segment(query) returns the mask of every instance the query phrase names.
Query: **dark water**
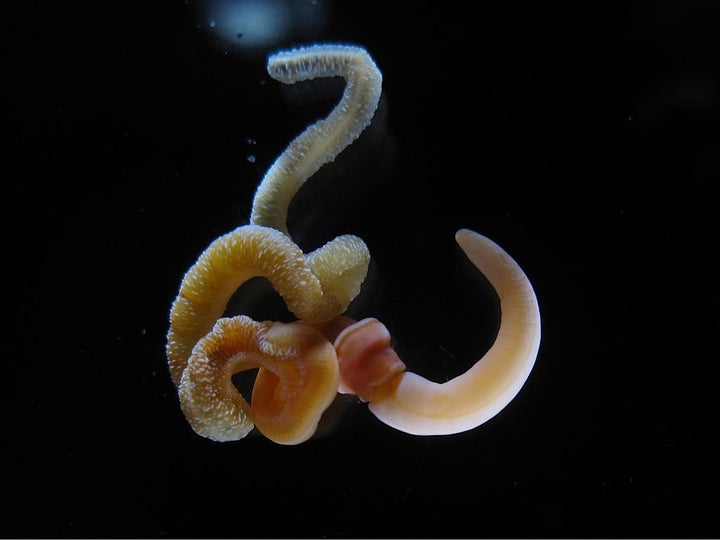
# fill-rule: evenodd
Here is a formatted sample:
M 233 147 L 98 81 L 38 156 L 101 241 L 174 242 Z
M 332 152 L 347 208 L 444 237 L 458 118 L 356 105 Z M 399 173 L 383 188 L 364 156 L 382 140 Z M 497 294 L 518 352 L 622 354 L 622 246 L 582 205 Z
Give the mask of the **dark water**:
M 715 389 L 718 319 L 716 182 L 720 175 L 718 36 L 720 13 L 712 2 L 627 4 L 621 9 L 603 6 L 467 7 L 456 2 L 392 9 L 387 2 L 266 2 L 259 16 L 250 2 L 205 3 L 188 1 L 87 8 L 63 4 L 0 6 L 5 46 L 5 219 L 8 331 L 4 339 L 6 405 L 3 537 L 712 537 L 720 534 L 714 515 L 718 480 Z M 263 70 L 268 52 L 309 42 L 348 42 L 366 47 L 384 73 L 383 96 L 371 128 L 297 193 L 288 224 L 303 249 L 315 248 L 340 233 L 363 236 L 373 257 L 367 282 L 349 313 L 380 318 L 390 327 L 398 350 L 411 368 L 439 381 L 464 372 L 491 344 L 498 322 L 496 301 L 453 243 L 455 229 L 469 227 L 496 240 L 516 258 L 535 286 L 543 319 L 543 336 L 537 364 L 521 393 L 501 414 L 473 431 L 445 437 L 413 437 L 383 425 L 356 400 L 340 397 L 327 413 L 316 437 L 297 447 L 278 446 L 255 433 L 237 443 L 214 443 L 194 435 L 182 416 L 163 356 L 169 309 L 185 270 L 214 238 L 248 221 L 254 189 L 273 160 L 295 135 L 334 106 L 343 88 L 337 81 L 317 81 L 289 88 L 271 80 Z M 237 304 L 257 317 L 288 317 L 281 302 L 261 284 L 237 295 Z

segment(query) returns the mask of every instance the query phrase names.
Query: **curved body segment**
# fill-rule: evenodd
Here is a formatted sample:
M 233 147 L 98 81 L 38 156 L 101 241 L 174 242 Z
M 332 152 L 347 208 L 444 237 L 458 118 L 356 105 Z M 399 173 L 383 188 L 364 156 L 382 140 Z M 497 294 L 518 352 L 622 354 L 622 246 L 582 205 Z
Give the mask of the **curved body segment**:
M 469 259 L 487 278 L 499 296 L 502 320 L 496 339 L 490 350 L 465 373 L 444 383 L 436 383 L 414 373 L 405 371 L 397 375 L 370 401 L 369 408 L 383 422 L 404 432 L 421 435 L 439 435 L 456 433 L 472 429 L 492 418 L 512 400 L 526 381 L 532 369 L 539 349 L 541 326 L 539 309 L 535 293 L 527 277 L 515 261 L 499 246 L 484 236 L 463 228 L 456 235 L 456 240 Z

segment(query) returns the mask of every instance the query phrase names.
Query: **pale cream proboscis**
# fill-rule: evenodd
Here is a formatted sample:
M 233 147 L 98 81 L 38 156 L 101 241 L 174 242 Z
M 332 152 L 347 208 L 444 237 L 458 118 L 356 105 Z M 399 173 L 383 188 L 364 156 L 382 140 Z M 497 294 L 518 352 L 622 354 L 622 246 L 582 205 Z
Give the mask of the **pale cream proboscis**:
M 381 93 L 381 74 L 366 51 L 359 47 L 343 45 L 320 45 L 276 53 L 268 59 L 268 73 L 285 84 L 320 77 L 342 76 L 347 82 L 340 102 L 326 118 L 309 127 L 289 145 L 272 166 L 256 191 L 250 225 L 241 227 L 215 240 L 187 272 L 171 309 L 167 353 L 171 377 L 178 387 L 185 415 L 198 433 L 219 440 L 242 438 L 252 427 L 250 409 L 229 380 L 233 372 L 248 368 L 248 357 L 255 368 L 260 366 L 253 393 L 259 395 L 253 416 L 266 418 L 257 427 L 270 438 L 290 445 L 311 436 L 313 429 L 298 435 L 288 422 L 273 432 L 269 411 L 282 412 L 277 406 L 271 407 L 273 392 L 262 392 L 273 378 L 266 366 L 272 358 L 254 353 L 253 343 L 260 338 L 247 332 L 249 328 L 259 332 L 263 329 L 242 317 L 243 325 L 231 324 L 221 318 L 231 296 L 246 281 L 258 275 L 267 278 L 299 320 L 322 324 L 340 315 L 359 292 L 367 272 L 370 256 L 366 245 L 360 238 L 350 235 L 339 236 L 307 255 L 286 235 L 286 217 L 290 201 L 303 182 L 355 140 L 372 119 Z M 301 420 L 315 417 L 307 411 L 316 411 L 318 417 L 330 403 L 325 399 L 302 401 L 304 413 L 296 412 L 302 426 L 314 425 Z M 300 394 L 317 392 L 316 384 L 304 380 L 305 389 L 294 387 Z M 216 369 L 212 384 L 206 384 L 209 365 Z M 299 359 L 286 359 L 283 365 L 298 364 Z M 292 406 L 280 416 L 287 417 Z M 283 385 L 293 387 L 286 379 Z
M 526 381 L 534 365 L 539 348 L 541 332 L 540 312 L 534 290 L 526 275 L 510 255 L 488 238 L 467 229 L 461 229 L 456 234 L 456 240 L 469 259 L 485 276 L 496 291 L 500 300 L 501 324 L 494 343 L 483 357 L 465 373 L 444 383 L 437 383 L 411 372 L 404 372 L 396 376 L 388 391 L 370 401 L 369 408 L 383 422 L 404 432 L 420 435 L 442 435 L 463 432 L 477 427 L 497 414 L 514 398 Z
M 308 179 L 323 165 L 334 160 L 338 154 L 354 141 L 371 122 L 380 98 L 382 86 L 381 72 L 365 49 L 349 45 L 327 45 L 323 44 L 282 51 L 269 56 L 267 70 L 271 77 L 286 84 L 317 78 L 338 76 L 344 78 L 346 83 L 342 98 L 327 117 L 309 126 L 291 142 L 269 169 L 256 191 L 250 221 L 251 223 L 275 228 L 287 233 L 287 212 L 292 199 L 304 182 Z

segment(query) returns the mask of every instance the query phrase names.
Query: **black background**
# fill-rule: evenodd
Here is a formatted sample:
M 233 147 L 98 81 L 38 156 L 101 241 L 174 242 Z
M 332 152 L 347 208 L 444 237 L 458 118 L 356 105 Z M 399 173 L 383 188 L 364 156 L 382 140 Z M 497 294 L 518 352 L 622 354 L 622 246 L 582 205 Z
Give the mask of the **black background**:
M 220 42 L 206 3 L 192 1 L 83 5 L 66 3 L 2 2 L 4 121 L 3 213 L 6 334 L 3 338 L 4 427 L 3 536 L 140 537 L 718 537 L 716 364 L 718 360 L 717 214 L 720 11 L 712 1 L 554 4 L 462 3 L 319 2 L 280 3 L 291 14 L 289 30 L 261 48 L 250 47 L 251 28 L 231 42 Z M 212 443 L 193 434 L 183 418 L 163 355 L 169 308 L 184 272 L 215 237 L 247 222 L 253 192 L 269 165 L 304 126 L 329 112 L 341 93 L 339 81 L 318 81 L 290 89 L 268 78 L 264 68 L 268 51 L 322 40 L 366 46 L 384 73 L 383 96 L 373 124 L 358 141 L 302 188 L 291 208 L 290 230 L 303 249 L 313 249 L 341 232 L 362 235 L 373 254 L 370 275 L 349 313 L 384 320 L 409 368 L 439 380 L 461 373 L 490 345 L 497 323 L 494 299 L 454 246 L 453 231 L 466 226 L 494 239 L 517 259 L 536 288 L 543 318 L 543 338 L 535 369 L 517 398 L 497 416 L 476 430 L 447 437 L 414 437 L 385 426 L 356 401 L 339 397 L 313 440 L 285 448 L 254 434 L 239 443 Z M 258 318 L 289 316 L 262 283 L 238 296 L 236 306 Z

